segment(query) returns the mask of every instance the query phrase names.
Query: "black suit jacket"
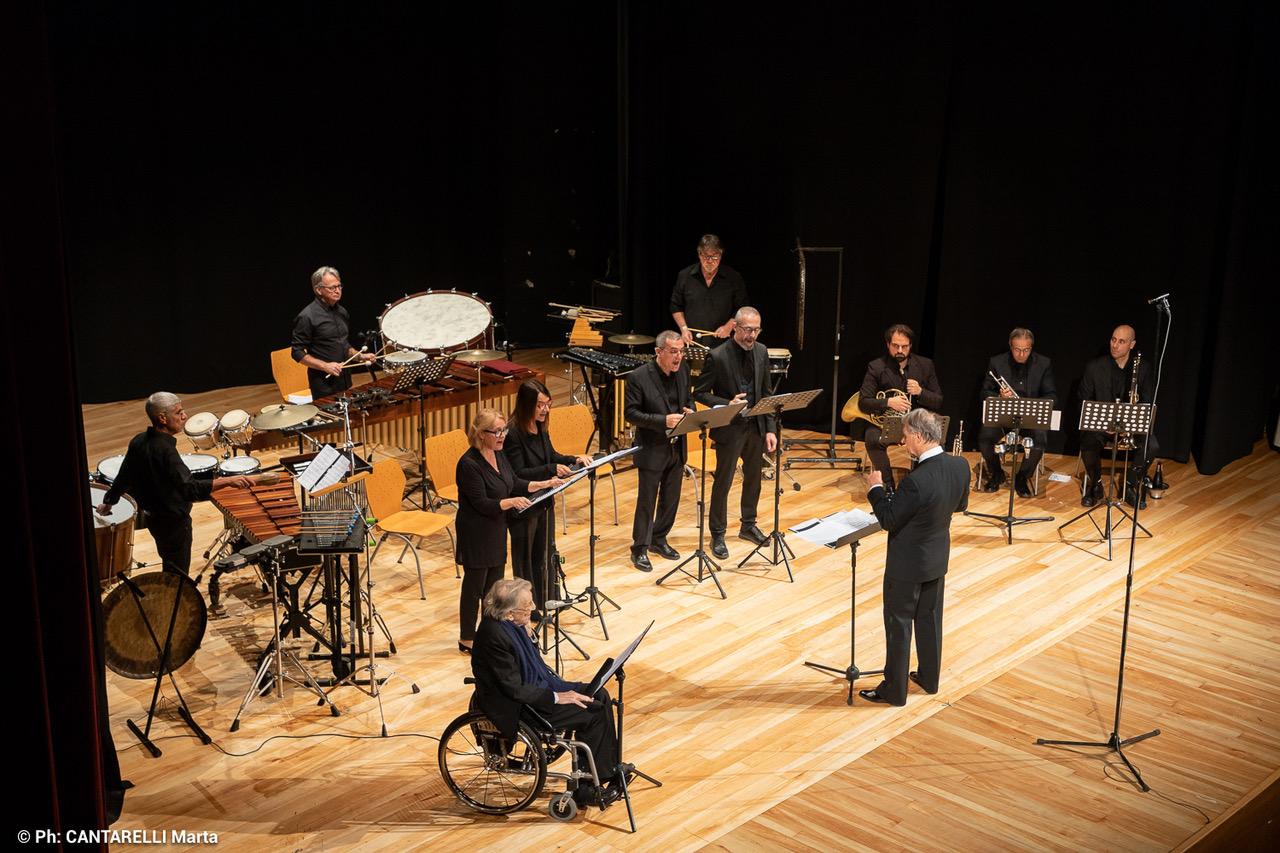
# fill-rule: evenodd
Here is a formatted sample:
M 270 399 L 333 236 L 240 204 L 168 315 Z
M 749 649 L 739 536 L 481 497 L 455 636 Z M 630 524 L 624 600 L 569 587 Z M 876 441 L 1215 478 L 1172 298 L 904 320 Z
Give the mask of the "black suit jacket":
M 1015 370 L 1012 354 L 1007 351 L 990 358 L 988 366 L 989 373 L 983 378 L 982 393 L 984 398 L 999 396 L 999 386 L 990 375 L 990 371 L 1003 377 L 1021 397 L 1032 398 L 1048 398 L 1057 399 L 1056 387 L 1049 358 L 1033 352 L 1028 360 L 1026 383 L 1021 385 L 1015 381 Z
M 545 427 L 532 435 L 513 423 L 504 444 L 504 451 L 517 477 L 532 481 L 543 480 L 556 476 L 556 468 L 557 464 L 572 465 L 577 463 L 576 457 L 556 452 L 550 441 L 549 435 Z
M 507 557 L 507 536 L 506 513 L 499 505 L 502 499 L 529 493 L 529 481 L 516 476 L 504 452 L 495 454 L 499 468 L 496 472 L 473 446 L 459 459 L 456 469 L 456 480 L 459 492 L 459 503 L 455 521 L 456 532 L 456 561 L 465 567 L 491 567 L 505 565 Z
M 921 583 L 941 577 L 947 573 L 950 547 L 949 530 L 952 514 L 966 510 L 970 478 L 969 466 L 965 459 L 943 452 L 920 462 L 902 481 L 891 497 L 883 488 L 873 489 L 868 495 L 874 514 L 888 534 L 888 549 L 885 572 L 886 578 L 907 582 Z
M 666 434 L 666 415 L 670 413 L 666 396 L 662 389 L 662 373 L 656 362 L 648 363 L 627 375 L 625 390 L 625 418 L 636 426 L 636 440 L 641 449 L 634 455 L 637 468 L 648 470 L 664 470 L 675 457 L 682 465 L 687 459 L 686 442 L 681 438 L 673 442 Z M 691 408 L 689 373 L 683 362 L 676 375 L 678 406 Z
M 554 708 L 554 695 L 552 689 L 525 684 L 522 678 L 519 659 L 510 639 L 497 619 L 485 615 L 478 626 L 471 656 L 472 671 L 476 681 L 476 700 L 480 708 L 498 727 L 504 737 L 513 738 L 517 730 L 521 705 L 528 705 L 545 714 Z
M 710 351 L 694 388 L 694 396 L 697 401 L 709 406 L 726 405 L 743 390 L 742 365 L 742 348 L 731 339 Z M 736 433 L 751 429 L 764 433 L 777 431 L 776 418 L 770 415 L 765 417 L 737 418 L 730 424 L 712 430 L 710 434 L 714 442 L 719 443 L 727 440 Z M 769 362 L 767 348 L 757 341 L 751 351 L 754 367 L 753 394 L 757 401 L 768 395 Z
M 1079 396 L 1082 401 L 1102 401 L 1107 402 L 1119 399 L 1127 403 L 1133 371 L 1134 354 L 1131 353 L 1122 376 L 1109 354 L 1091 360 L 1086 364 L 1079 388 Z M 1139 379 L 1138 384 L 1139 402 L 1151 403 L 1154 393 L 1154 370 L 1149 370 L 1145 358 L 1139 367 Z
M 859 408 L 866 414 L 881 415 L 887 407 L 887 400 L 875 398 L 878 392 L 896 388 L 906 392 L 906 379 L 915 379 L 922 387 L 921 393 L 915 397 L 915 405 L 935 412 L 942 407 L 943 395 L 938 382 L 933 362 L 929 359 L 912 353 L 907 361 L 905 376 L 900 372 L 898 362 L 893 358 L 887 355 L 869 362 L 860 391 Z

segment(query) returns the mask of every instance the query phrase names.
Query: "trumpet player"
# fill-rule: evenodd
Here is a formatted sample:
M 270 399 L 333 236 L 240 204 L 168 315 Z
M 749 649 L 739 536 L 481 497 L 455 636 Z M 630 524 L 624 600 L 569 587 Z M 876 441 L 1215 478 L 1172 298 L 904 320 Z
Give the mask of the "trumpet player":
M 1027 328 L 1018 327 L 1009 332 L 1009 350 L 991 357 L 982 388 L 982 398 L 998 396 L 1005 397 L 1050 398 L 1056 400 L 1056 389 L 1050 359 L 1034 351 L 1034 334 Z M 993 449 L 1003 433 L 1002 428 L 985 426 L 980 430 L 978 443 L 988 474 L 983 491 L 994 492 L 1000 489 L 1005 480 L 1002 464 Z M 1046 430 L 1035 430 L 1030 433 L 1034 443 L 1015 476 L 1015 488 L 1018 496 L 1031 497 L 1030 479 L 1043 456 L 1048 434 Z
M 1152 401 L 1154 392 L 1154 370 L 1148 370 L 1148 365 L 1137 366 L 1136 333 L 1132 326 L 1120 325 L 1114 329 L 1109 344 L 1109 355 L 1100 356 L 1087 363 L 1079 387 L 1081 401 L 1121 401 L 1148 403 Z M 1081 458 L 1088 478 L 1081 505 L 1093 507 L 1103 496 L 1101 481 L 1101 457 L 1105 434 L 1091 431 L 1080 431 Z M 1135 436 L 1130 465 L 1126 501 L 1133 504 L 1139 491 L 1136 487 L 1145 477 L 1150 458 L 1156 455 L 1158 446 L 1152 434 L 1148 448 L 1149 458 L 1142 459 L 1143 436 Z
M 943 399 L 933 362 L 924 356 L 913 354 L 914 332 L 907 325 L 895 324 L 885 330 L 884 338 L 888 354 L 869 362 L 859 394 L 858 407 L 864 414 L 877 417 L 902 416 L 914 408 L 924 408 L 935 412 L 941 407 Z M 868 422 L 863 439 L 872 468 L 881 473 L 885 487 L 893 490 L 894 480 L 887 450 L 881 443 L 881 427 Z M 876 396 L 882 392 L 886 395 L 881 398 Z

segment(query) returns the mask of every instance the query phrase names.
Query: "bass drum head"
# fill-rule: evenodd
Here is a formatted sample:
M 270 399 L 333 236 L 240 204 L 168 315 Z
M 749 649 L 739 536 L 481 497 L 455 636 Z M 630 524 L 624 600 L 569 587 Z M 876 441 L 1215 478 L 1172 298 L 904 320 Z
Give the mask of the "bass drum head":
M 171 572 L 160 571 L 140 575 L 130 579 L 145 595 L 136 600 L 128 582 L 116 585 L 103 601 L 105 662 L 112 671 L 131 679 L 154 678 L 160 674 L 161 653 L 147 628 L 148 623 L 162 647 L 177 598 L 177 612 L 166 673 L 175 671 L 186 663 L 200 646 L 207 626 L 207 610 L 204 600 L 195 583 L 188 577 Z
M 417 350 L 432 354 L 438 354 L 459 349 L 474 348 L 482 342 L 492 323 L 492 312 L 486 303 L 478 297 L 467 293 L 428 291 L 405 297 L 391 304 L 379 318 L 379 326 L 385 341 L 401 348 Z

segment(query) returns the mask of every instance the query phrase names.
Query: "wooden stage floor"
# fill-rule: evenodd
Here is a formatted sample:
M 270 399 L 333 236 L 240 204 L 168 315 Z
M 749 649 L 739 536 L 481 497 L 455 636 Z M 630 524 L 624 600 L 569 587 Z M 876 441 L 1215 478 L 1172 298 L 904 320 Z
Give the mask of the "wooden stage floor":
M 802 666 L 805 659 L 845 666 L 849 655 L 849 556 L 787 537 L 797 554 L 794 585 L 782 570 L 759 563 L 721 574 L 729 599 L 721 600 L 710 582 L 653 584 L 671 564 L 656 557 L 654 574 L 639 574 L 626 561 L 636 474 L 618 476 L 619 526 L 614 525 L 608 484 L 598 492 L 598 585 L 623 608 L 606 610 L 608 642 L 597 623 L 575 614 L 565 623 L 594 659 L 568 661 L 568 674 L 584 678 L 652 619 L 657 623 L 628 670 L 626 756 L 665 785 L 633 787 L 639 833 L 629 835 L 622 805 L 560 825 L 546 816 L 546 794 L 523 813 L 496 818 L 470 812 L 449 795 L 436 769 L 436 736 L 467 706 L 469 661 L 456 651 L 457 582 L 444 535 L 421 547 L 428 598 L 419 600 L 411 556 L 397 565 L 398 548 L 384 548 L 374 565 L 377 603 L 399 647 L 381 700 L 390 737 L 381 738 L 377 703 L 348 687 L 333 694 L 343 716 L 332 718 L 299 688 L 255 702 L 235 735 L 227 731 L 270 632 L 270 606 L 246 572 L 224 577 L 225 613 L 211 616 L 202 648 L 176 676 L 192 710 L 216 743 L 203 747 L 185 730 L 167 699 L 156 732 L 164 757 L 148 758 L 124 725 L 145 715 L 151 685 L 107 673 L 112 727 L 125 777 L 133 782 L 118 829 L 215 831 L 223 849 L 618 849 L 622 850 L 909 849 L 1174 850 L 1276 778 L 1280 755 L 1280 457 L 1262 445 L 1214 478 L 1166 462 L 1170 491 L 1140 517 L 1155 538 L 1139 539 L 1121 737 L 1159 727 L 1162 734 L 1125 750 L 1154 790 L 1141 794 L 1106 750 L 1036 747 L 1036 737 L 1104 741 L 1112 727 L 1128 536 L 1110 563 L 1083 521 L 1060 538 L 1056 523 L 1020 526 L 1010 547 L 999 527 L 957 516 L 948 586 L 942 690 L 932 697 L 913 690 L 904 709 L 845 702 L 844 681 Z M 783 491 L 782 525 L 865 503 L 859 474 L 813 468 L 793 473 L 803 489 Z M 879 606 L 885 537 L 875 536 L 860 549 L 856 596 L 858 666 L 880 667 L 884 648 Z M 89 463 L 118 452 L 143 424 L 137 401 L 84 407 Z M 586 585 L 585 493 L 569 496 L 569 533 L 559 539 L 572 589 Z M 256 407 L 275 400 L 273 385 L 186 396 L 188 412 Z M 1019 503 L 1021 514 L 1053 514 L 1060 523 L 1079 512 L 1074 483 L 1048 483 L 1043 497 Z M 693 485 L 687 482 L 672 545 L 687 555 L 697 544 Z M 220 513 L 206 503 L 195 510 L 196 556 L 222 527 Z M 971 510 L 1001 512 L 1004 496 L 973 494 Z M 568 388 L 562 368 L 549 362 L 551 389 L 562 402 Z M 149 536 L 139 532 L 135 556 L 154 558 Z M 1049 466 L 1070 475 L 1075 460 L 1050 457 Z M 731 537 L 732 566 L 749 548 Z

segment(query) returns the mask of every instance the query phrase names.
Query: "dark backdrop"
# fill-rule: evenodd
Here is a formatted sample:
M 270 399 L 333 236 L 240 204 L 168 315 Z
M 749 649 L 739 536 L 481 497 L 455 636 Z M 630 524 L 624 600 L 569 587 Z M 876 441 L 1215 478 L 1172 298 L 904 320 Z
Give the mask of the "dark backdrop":
M 187 392 L 269 380 L 267 350 L 286 345 L 290 318 L 310 296 L 306 276 L 322 262 L 341 268 L 356 329 L 373 328 L 385 302 L 430 287 L 461 287 L 492 301 L 502 337 L 527 345 L 561 342 L 564 325 L 546 318 L 545 302 L 612 301 L 588 286 L 595 277 L 622 281 L 623 327 L 653 332 L 669 324 L 667 293 L 703 231 L 718 231 L 765 317 L 765 341 L 794 350 L 790 389 L 822 385 L 829 393 L 794 423 L 821 425 L 854 389 L 890 322 L 916 327 L 919 351 L 936 359 L 952 421 L 965 420 L 971 446 L 983 367 L 1014 325 L 1030 325 L 1067 395 L 1118 322 L 1135 324 L 1145 359 L 1155 361 L 1151 296 L 1171 291 L 1176 320 L 1162 383 L 1159 437 L 1167 453 L 1211 471 L 1250 450 L 1276 392 L 1264 320 L 1274 309 L 1276 198 L 1274 83 L 1275 12 L 1260 2 L 1145 4 L 796 4 L 753 16 L 724 1 L 582 3 L 214 5 L 54 3 L 51 36 L 63 197 L 84 400 L 137 397 L 161 387 Z M 842 313 L 836 317 L 832 259 L 810 257 L 804 347 L 798 345 L 795 240 L 845 247 Z M 834 331 L 843 326 L 839 393 L 830 394 Z M 1075 449 L 1070 428 L 1053 438 L 1054 449 Z

